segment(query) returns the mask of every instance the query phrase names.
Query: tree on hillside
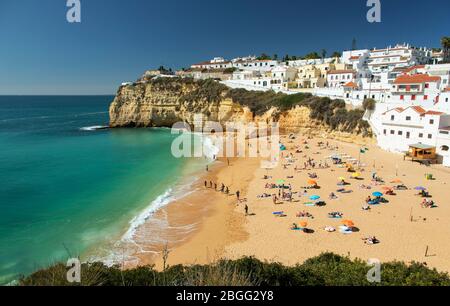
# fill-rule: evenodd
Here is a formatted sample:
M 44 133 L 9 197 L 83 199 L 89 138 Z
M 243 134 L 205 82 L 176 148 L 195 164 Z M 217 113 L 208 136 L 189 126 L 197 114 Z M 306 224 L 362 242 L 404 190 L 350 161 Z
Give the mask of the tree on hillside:
M 332 53 L 331 57 L 336 58 L 337 57 L 341 57 L 341 53 L 337 51 L 336 51 Z
M 291 60 L 288 54 L 286 54 L 283 59 L 283 62 L 287 62 L 287 61 Z
M 316 52 L 311 52 L 304 56 L 304 59 L 319 59 L 322 57 Z
M 450 62 L 450 37 L 446 36 L 441 39 L 442 48 L 444 52 L 444 62 Z
M 273 60 L 278 60 L 278 54 L 274 54 L 273 56 Z
M 322 59 L 325 59 L 327 54 L 327 51 L 324 49 L 321 50 L 321 55 Z
M 263 53 L 256 59 L 261 60 L 267 60 L 271 59 L 271 57 L 265 53 Z
M 363 101 L 363 109 L 366 110 L 374 110 L 375 108 L 376 101 L 375 100 L 371 98 L 368 98 Z

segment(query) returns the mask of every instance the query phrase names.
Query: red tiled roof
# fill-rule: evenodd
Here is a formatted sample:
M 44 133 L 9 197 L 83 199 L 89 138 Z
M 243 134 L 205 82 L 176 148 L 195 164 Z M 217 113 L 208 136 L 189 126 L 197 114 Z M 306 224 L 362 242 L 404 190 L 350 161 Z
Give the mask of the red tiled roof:
M 398 76 L 394 82 L 394 84 L 415 84 L 429 82 L 437 82 L 441 80 L 442 79 L 438 76 L 430 76 L 426 74 L 421 74 L 409 75 L 406 74 Z
M 404 111 L 404 109 L 400 107 L 396 107 L 398 108 L 391 109 L 383 113 L 383 115 L 384 115 L 389 112 L 393 110 L 394 110 L 400 113 Z
M 409 107 L 411 108 L 417 112 L 418 113 L 422 114 L 426 113 L 426 110 L 419 106 L 413 106 Z
M 346 69 L 344 70 L 331 70 L 327 73 L 330 74 L 342 74 L 351 73 L 355 73 L 355 71 L 350 69 Z
M 428 111 L 423 114 L 424 115 L 441 115 L 445 114 L 443 112 L 435 111 Z
M 360 56 L 352 56 L 351 55 L 350 60 L 356 60 L 360 58 Z
M 421 69 L 425 68 L 425 65 L 417 65 L 415 66 L 409 67 L 404 70 L 404 73 L 408 73 L 416 69 Z
M 352 82 L 348 82 L 348 83 L 344 85 L 344 87 L 357 88 L 358 88 L 358 85 L 356 83 Z

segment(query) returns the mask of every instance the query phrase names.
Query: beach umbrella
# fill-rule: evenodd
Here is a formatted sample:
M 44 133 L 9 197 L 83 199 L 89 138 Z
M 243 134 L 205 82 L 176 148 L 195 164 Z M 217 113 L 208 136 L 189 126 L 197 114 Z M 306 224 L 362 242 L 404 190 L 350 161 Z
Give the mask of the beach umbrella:
M 343 220 L 342 223 L 343 224 L 348 227 L 354 227 L 355 225 L 353 221 L 351 220 Z
M 320 199 L 320 196 L 316 195 L 312 195 L 311 197 L 310 195 L 310 200 L 311 200 L 315 201 Z
M 310 179 L 309 181 L 308 179 L 308 184 L 311 185 L 317 185 L 317 181 Z
M 276 183 L 279 184 L 284 184 L 285 182 L 285 180 L 281 179 L 279 180 L 277 180 Z
M 418 186 L 413 189 L 420 191 L 425 191 L 426 189 L 426 188 L 422 186 Z
M 342 180 L 346 180 L 344 179 L 346 178 L 342 177 L 337 178 L 342 181 Z
M 356 178 L 361 176 L 361 173 L 357 172 L 355 173 L 354 174 L 353 172 L 352 177 Z
M 372 195 L 376 197 L 380 197 L 384 195 L 382 193 L 377 191 L 378 192 L 374 192 Z
M 299 224 L 301 228 L 304 228 L 309 224 L 305 221 L 300 222 Z

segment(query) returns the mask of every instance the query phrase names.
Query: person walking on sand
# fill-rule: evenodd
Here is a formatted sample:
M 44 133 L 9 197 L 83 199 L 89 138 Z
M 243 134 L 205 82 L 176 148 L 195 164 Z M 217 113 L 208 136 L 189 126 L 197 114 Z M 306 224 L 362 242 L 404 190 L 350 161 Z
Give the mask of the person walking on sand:
M 249 210 L 247 203 L 245 206 L 245 215 L 248 216 L 248 208 Z
M 206 167 L 206 172 L 209 172 L 209 168 L 207 164 Z
M 238 202 L 240 199 L 240 191 L 237 191 L 236 194 Z
M 205 179 L 204 184 L 205 188 L 207 188 L 207 181 Z

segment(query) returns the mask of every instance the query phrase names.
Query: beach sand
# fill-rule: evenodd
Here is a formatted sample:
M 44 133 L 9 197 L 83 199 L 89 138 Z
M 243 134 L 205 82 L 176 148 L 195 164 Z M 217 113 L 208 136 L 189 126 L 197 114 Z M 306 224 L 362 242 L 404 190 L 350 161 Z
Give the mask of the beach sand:
M 159 210 L 149 221 L 138 229 L 137 235 L 147 237 L 139 240 L 144 244 L 145 251 L 134 255 L 138 257 L 140 265 L 153 264 L 159 269 L 163 268 L 164 261 L 161 253 L 165 249 L 169 250 L 167 265 L 182 264 L 203 264 L 213 262 L 223 256 L 226 246 L 234 242 L 247 240 L 248 235 L 244 229 L 245 217 L 243 213 L 245 204 L 240 204 L 235 194 L 238 189 L 242 195 L 246 194 L 246 188 L 254 178 L 254 174 L 260 164 L 258 158 L 231 158 L 227 159 L 218 159 L 201 177 L 192 187 L 195 191 L 187 196 L 173 202 Z M 230 188 L 230 194 L 226 195 L 209 187 L 209 181 L 217 184 L 219 190 L 222 183 Z M 205 179 L 208 183 L 207 189 L 203 186 Z M 146 238 L 150 237 L 157 237 L 157 241 Z M 164 226 L 161 226 L 161 222 L 165 222 Z
M 404 160 L 402 155 L 386 152 L 373 145 L 364 146 L 370 150 L 361 155 L 361 163 L 365 165 L 360 169 L 362 180 L 353 180 L 345 168 L 340 168 L 328 161 L 331 168 L 295 171 L 293 166 L 302 167 L 306 158 L 313 158 L 318 162 L 335 153 L 345 153 L 358 160 L 361 146 L 328 139 L 307 139 L 310 149 L 305 149 L 300 140 L 305 138 L 300 135 L 290 143 L 286 136 L 282 140 L 288 149 L 284 154 L 292 153 L 297 161 L 287 168 L 282 168 L 286 162 L 283 158 L 276 168 L 268 171 L 259 167 L 260 160 L 248 158 L 234 159 L 229 167 L 222 161 L 217 162 L 210 173 L 196 185 L 196 191 L 181 201 L 168 205 L 164 212 L 173 219 L 173 224 L 190 224 L 196 221 L 196 227 L 182 240 L 169 246 L 171 250 L 167 263 L 171 265 L 178 264 L 210 263 L 220 258 L 239 258 L 243 256 L 254 256 L 262 260 L 276 261 L 289 265 L 294 265 L 324 252 L 331 252 L 365 260 L 374 258 L 383 262 L 398 260 L 408 262 L 417 261 L 442 271 L 450 271 L 450 211 L 449 198 L 450 170 L 438 165 L 427 167 Z M 428 188 L 438 208 L 421 208 L 422 199 L 415 190 L 397 191 L 395 196 L 385 196 L 389 203 L 370 207 L 370 211 L 361 210 L 365 199 L 375 191 L 382 191 L 381 186 L 392 186 L 393 179 L 399 179 L 411 189 L 419 185 Z M 271 198 L 257 199 L 258 194 L 277 193 L 278 189 L 266 189 L 265 185 L 281 179 L 292 185 L 294 192 L 302 193 L 308 181 L 308 172 L 317 172 L 317 181 L 321 189 L 308 191 L 306 196 L 294 195 L 294 201 L 275 205 Z M 232 193 L 239 187 L 252 215 L 244 216 L 243 204 L 238 204 L 235 196 L 227 196 L 203 187 L 204 179 L 230 184 Z M 349 219 L 355 223 L 356 231 L 347 235 L 338 232 L 330 233 L 323 229 L 327 226 L 339 227 L 343 219 Z M 371 186 L 371 190 L 358 188 L 360 184 L 371 185 L 371 174 L 374 169 L 386 183 L 378 186 Z M 142 253 L 141 264 L 155 263 L 158 268 L 162 267 L 163 260 L 160 254 L 151 256 Z M 304 205 L 312 194 L 318 194 L 327 204 L 322 207 L 309 207 Z M 353 191 L 348 194 L 336 193 L 338 179 L 342 175 L 350 184 L 346 188 Z M 290 225 L 306 220 L 311 233 L 290 230 Z M 364 244 L 362 237 L 376 236 L 381 243 L 373 245 Z M 327 142 L 331 145 L 338 146 L 337 150 L 321 149 L 316 145 L 320 141 Z M 308 211 L 315 219 L 303 219 L 295 217 L 299 211 Z M 342 220 L 328 218 L 328 212 L 340 211 L 344 215 Z M 284 211 L 286 217 L 280 218 L 273 215 L 274 211 Z M 329 201 L 328 196 L 333 191 L 340 198 Z M 432 173 L 436 180 L 426 180 L 425 173 Z M 295 145 L 300 145 L 303 152 L 295 155 Z M 262 179 L 267 172 L 271 179 Z

